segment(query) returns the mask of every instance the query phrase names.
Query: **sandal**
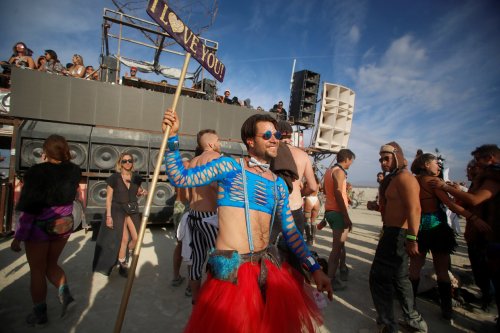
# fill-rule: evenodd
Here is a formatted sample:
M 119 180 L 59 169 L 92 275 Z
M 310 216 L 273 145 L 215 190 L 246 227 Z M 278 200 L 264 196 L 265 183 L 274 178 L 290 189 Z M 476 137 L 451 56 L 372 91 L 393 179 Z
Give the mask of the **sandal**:
M 175 287 L 179 286 L 184 282 L 185 278 L 180 275 L 178 277 L 174 278 L 171 282 L 171 286 Z

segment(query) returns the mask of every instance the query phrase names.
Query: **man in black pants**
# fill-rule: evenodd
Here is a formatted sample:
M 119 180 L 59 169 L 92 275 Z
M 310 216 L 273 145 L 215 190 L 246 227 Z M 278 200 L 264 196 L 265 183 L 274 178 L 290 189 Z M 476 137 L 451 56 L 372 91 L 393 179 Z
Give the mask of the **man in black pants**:
M 416 179 L 406 168 L 407 164 L 400 146 L 395 142 L 391 142 L 382 146 L 380 152 L 380 161 L 382 170 L 389 173 L 381 184 L 379 203 L 384 226 L 371 269 L 369 281 L 373 301 L 378 315 L 377 320 L 380 332 L 398 333 L 398 322 L 394 319 L 393 302 L 393 290 L 396 291 L 403 313 L 405 326 L 416 332 L 427 332 L 427 325 L 421 316 L 414 308 L 414 300 L 412 286 L 408 276 L 408 255 L 412 256 L 418 254 L 417 234 L 419 229 L 420 219 L 419 185 Z

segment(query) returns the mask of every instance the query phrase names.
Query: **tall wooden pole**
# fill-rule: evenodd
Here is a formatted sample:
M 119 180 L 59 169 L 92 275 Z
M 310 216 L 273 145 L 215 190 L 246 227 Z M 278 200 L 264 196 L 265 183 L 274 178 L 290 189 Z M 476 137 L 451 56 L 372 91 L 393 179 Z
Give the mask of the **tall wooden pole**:
M 146 226 L 149 216 L 154 193 L 163 161 L 164 153 L 166 149 L 167 142 L 170 132 L 170 127 L 167 128 L 164 134 L 160 149 L 156 163 L 152 182 L 150 186 L 146 204 L 141 223 L 137 244 L 134 251 L 134 255 L 129 270 L 127 281 L 124 290 L 119 310 L 113 333 L 120 333 L 128 303 L 129 298 L 134 279 L 139 256 L 141 249 Z M 184 63 L 174 97 L 171 109 L 175 111 L 181 92 L 187 69 L 191 55 L 189 52 L 186 52 Z

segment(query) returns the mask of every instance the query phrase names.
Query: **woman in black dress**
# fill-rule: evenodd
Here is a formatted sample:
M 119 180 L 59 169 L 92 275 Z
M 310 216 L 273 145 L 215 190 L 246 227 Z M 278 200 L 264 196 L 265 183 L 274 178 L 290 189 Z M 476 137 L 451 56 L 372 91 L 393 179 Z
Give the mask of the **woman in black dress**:
M 119 273 L 124 277 L 128 276 L 127 256 L 132 254 L 137 241 L 137 231 L 140 225 L 140 214 L 138 210 L 137 199 L 138 196 L 146 195 L 148 192 L 141 187 L 142 178 L 137 174 L 133 172 L 133 156 L 126 152 L 121 154 L 116 165 L 116 172 L 107 179 L 106 220 L 105 224 L 102 224 L 98 235 L 94 257 L 93 266 L 93 270 L 109 276 L 113 268 L 118 260 L 119 266 Z

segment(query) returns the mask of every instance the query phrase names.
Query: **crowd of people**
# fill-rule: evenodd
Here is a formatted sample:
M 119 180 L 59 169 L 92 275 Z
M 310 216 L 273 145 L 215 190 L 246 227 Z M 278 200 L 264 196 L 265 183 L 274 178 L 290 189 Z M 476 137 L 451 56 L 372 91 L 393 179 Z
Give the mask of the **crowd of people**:
M 422 317 L 416 310 L 416 297 L 421 277 L 421 271 L 428 253 L 432 254 L 433 265 L 437 276 L 437 286 L 442 317 L 449 321 L 453 319 L 452 284 L 450 279 L 451 255 L 457 247 L 457 234 L 447 210 L 466 218 L 466 229 L 464 236 L 466 241 L 475 282 L 481 291 L 482 309 L 488 309 L 494 298 L 498 310 L 500 303 L 500 235 L 498 222 L 499 216 L 500 168 L 500 148 L 494 144 L 486 144 L 477 148 L 471 152 L 473 159 L 467 164 L 467 176 L 472 185 L 467 189 L 462 184 L 443 181 L 443 167 L 438 156 L 418 150 L 409 170 L 402 148 L 394 141 L 382 146 L 380 152 L 380 161 L 383 172 L 378 174 L 379 194 L 375 201 L 368 201 L 367 209 L 381 212 L 383 225 L 378 246 L 370 274 L 370 289 L 378 315 L 377 322 L 384 332 L 397 332 L 398 323 L 393 314 L 393 290 L 397 294 L 404 316 L 404 324 L 414 330 L 427 331 L 427 325 Z M 497 330 L 500 329 L 500 324 L 497 318 Z
M 7 75 L 11 72 L 11 65 L 20 68 L 27 68 L 38 71 L 86 79 L 91 80 L 99 80 L 99 72 L 90 65 L 85 67 L 83 57 L 78 54 L 74 54 L 71 62 L 64 65 L 60 61 L 56 52 L 50 49 L 45 50 L 43 55 L 40 55 L 35 62 L 33 58 L 33 51 L 27 47 L 24 42 L 17 42 L 12 49 L 12 54 L 8 61 L 2 61 L 3 74 Z M 9 86 L 8 79 L 4 78 L 2 81 L 2 86 Z
M 177 243 L 173 256 L 172 286 L 181 286 L 185 279 L 180 272 L 182 260 L 188 263 L 189 286 L 184 293 L 192 299 L 193 309 L 185 332 L 239 331 L 244 332 L 315 332 L 322 322 L 319 303 L 308 291 L 307 285 L 315 285 L 319 293 L 332 301 L 332 293 L 346 289 L 348 277 L 345 246 L 354 223 L 349 216 L 348 171 L 357 156 L 349 149 L 341 149 L 337 154 L 335 164 L 327 170 L 321 185 L 307 153 L 291 144 L 293 130 L 281 101 L 271 110 L 278 119 L 267 112 L 250 116 L 241 126 L 241 139 L 249 155 L 238 159 L 222 155 L 219 138 L 215 130 L 207 129 L 198 132 L 196 157 L 189 161 L 180 156 L 178 131 L 181 122 L 175 111 L 167 110 L 163 115 L 162 130 L 171 129 L 164 160 L 168 178 L 176 188 L 177 194 L 173 218 L 176 229 Z M 455 232 L 449 225 L 445 208 L 466 218 L 465 237 L 474 276 L 486 307 L 493 300 L 500 306 L 500 148 L 489 143 L 474 150 L 467 169 L 471 185 L 468 190 L 442 179 L 442 167 L 435 155 L 418 151 L 410 167 L 399 144 L 393 141 L 381 146 L 379 153 L 382 172 L 378 174 L 379 192 L 377 199 L 367 203 L 368 209 L 380 212 L 383 226 L 369 275 L 369 288 L 376 311 L 379 332 L 398 332 L 398 320 L 394 317 L 393 301 L 395 292 L 403 313 L 403 324 L 412 331 L 428 332 L 427 323 L 417 309 L 415 298 L 427 253 L 431 253 L 437 279 L 442 317 L 448 321 L 453 318 L 452 289 L 449 275 L 450 257 L 457 245 Z M 68 145 L 63 137 L 52 135 L 43 144 L 44 162 L 30 168 L 23 177 L 24 184 L 17 208 L 21 213 L 11 248 L 19 252 L 23 241 L 30 269 L 33 310 L 26 319 L 29 325 L 45 325 L 48 321 L 46 300 L 47 280 L 57 288 L 63 317 L 74 300 L 69 290 L 68 278 L 57 261 L 72 231 L 72 205 L 81 175 L 79 168 L 71 163 Z M 135 171 L 132 153 L 123 152 L 117 161 L 116 172 L 107 179 L 106 220 L 101 224 L 94 252 L 93 271 L 109 276 L 115 267 L 122 277 L 128 277 L 128 263 L 136 245 L 140 218 L 137 199 L 148 194 L 141 186 L 142 179 Z M 69 67 L 62 66 L 53 50 L 48 50 L 35 63 L 28 48 L 21 42 L 15 44 L 9 64 L 54 73 L 92 79 L 93 68 L 85 68 L 82 57 L 75 54 Z M 328 225 L 332 230 L 331 252 L 327 261 L 321 260 L 309 247 L 314 245 L 314 233 Z M 318 198 L 320 188 L 326 197 L 324 221 L 315 225 L 321 204 Z M 228 89 L 222 102 L 234 104 Z M 201 283 L 205 265 L 207 274 L 205 283 Z
M 0 62 L 0 64 L 3 69 L 2 76 L 0 76 L 0 87 L 10 87 L 9 78 L 11 70 L 11 66 L 30 69 L 48 73 L 68 76 L 90 80 L 100 80 L 101 71 L 99 66 L 96 70 L 92 65 L 85 66 L 82 55 L 74 54 L 70 63 L 64 65 L 58 57 L 56 51 L 50 49 L 44 50 L 43 54 L 34 60 L 32 50 L 26 46 L 24 42 L 20 41 L 13 46 L 12 50 L 12 54 L 8 60 Z M 250 99 L 241 100 L 235 96 L 231 97 L 231 93 L 229 89 L 225 89 L 223 95 L 216 95 L 215 101 L 222 103 L 250 108 L 253 108 L 250 103 Z M 288 120 L 287 113 L 283 106 L 283 102 L 280 101 L 268 111 L 275 113 L 278 120 Z M 137 67 L 131 66 L 130 73 L 126 72 L 124 77 L 133 80 L 140 80 Z M 167 80 L 162 80 L 160 84 L 167 84 Z M 264 111 L 260 106 L 256 110 Z

